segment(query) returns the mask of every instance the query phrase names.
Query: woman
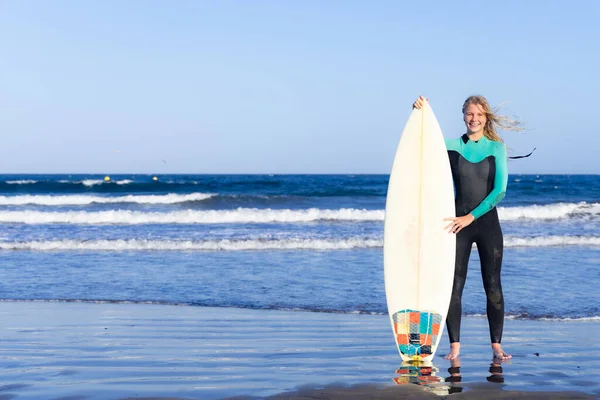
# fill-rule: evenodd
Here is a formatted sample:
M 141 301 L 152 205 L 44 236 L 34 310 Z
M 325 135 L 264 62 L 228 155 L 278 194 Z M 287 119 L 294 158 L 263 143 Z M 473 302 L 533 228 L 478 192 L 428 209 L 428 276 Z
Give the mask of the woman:
M 501 347 L 504 317 L 504 302 L 500 278 L 503 250 L 503 236 L 495 206 L 504 198 L 508 181 L 506 148 L 495 129 L 496 126 L 508 129 L 519 129 L 519 123 L 496 115 L 483 96 L 470 96 L 462 106 L 463 119 L 468 131 L 459 138 L 446 140 L 447 147 L 455 188 L 456 217 L 445 219 L 452 222 L 445 228 L 456 235 L 456 255 L 454 280 L 450 305 L 446 322 L 451 345 L 450 351 L 444 358 L 451 360 L 458 358 L 460 351 L 460 328 L 462 309 L 461 298 L 467 274 L 467 270 L 472 244 L 476 242 L 481 262 L 481 269 L 487 300 L 487 314 L 489 325 L 492 350 L 495 359 L 502 361 L 512 358 Z M 413 103 L 414 108 L 421 109 L 427 100 L 422 95 Z

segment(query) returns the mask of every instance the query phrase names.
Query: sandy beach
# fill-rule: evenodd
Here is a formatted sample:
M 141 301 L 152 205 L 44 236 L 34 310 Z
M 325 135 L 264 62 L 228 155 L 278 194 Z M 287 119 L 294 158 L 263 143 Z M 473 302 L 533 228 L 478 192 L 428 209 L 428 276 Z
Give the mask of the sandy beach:
M 34 302 L 4 302 L 0 304 L 1 337 L 0 352 L 0 399 L 64 399 L 185 398 L 193 399 L 254 398 L 289 399 L 437 398 L 452 393 L 453 398 L 537 398 L 591 399 L 600 396 L 600 345 L 593 334 L 600 326 L 598 321 L 564 322 L 512 320 L 506 321 L 504 345 L 513 355 L 512 361 L 490 371 L 491 354 L 487 342 L 487 321 L 483 318 L 464 318 L 463 351 L 458 374 L 448 372 L 449 362 L 442 359 L 443 346 L 429 370 L 414 370 L 402 365 L 393 344 L 387 316 L 251 310 L 247 309 L 99 303 Z

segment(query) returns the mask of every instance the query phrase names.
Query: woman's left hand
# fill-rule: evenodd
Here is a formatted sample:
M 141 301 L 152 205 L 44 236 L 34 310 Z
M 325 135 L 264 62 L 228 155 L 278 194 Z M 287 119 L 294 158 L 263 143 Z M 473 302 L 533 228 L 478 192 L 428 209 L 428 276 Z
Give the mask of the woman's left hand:
M 444 228 L 450 232 L 448 233 L 453 233 L 457 234 L 459 232 L 464 228 L 472 223 L 475 219 L 472 214 L 468 214 L 460 217 L 446 218 L 445 217 L 444 221 L 453 221 Z

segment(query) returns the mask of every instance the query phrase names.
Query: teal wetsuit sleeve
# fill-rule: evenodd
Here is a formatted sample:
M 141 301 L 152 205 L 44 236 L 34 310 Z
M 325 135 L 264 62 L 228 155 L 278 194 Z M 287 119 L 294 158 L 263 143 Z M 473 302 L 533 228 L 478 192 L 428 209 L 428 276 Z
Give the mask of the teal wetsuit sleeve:
M 470 213 L 477 219 L 495 207 L 505 196 L 508 180 L 507 161 L 507 157 L 505 145 L 500 142 L 494 152 L 496 172 L 495 170 L 494 186 L 492 190 L 476 208 Z

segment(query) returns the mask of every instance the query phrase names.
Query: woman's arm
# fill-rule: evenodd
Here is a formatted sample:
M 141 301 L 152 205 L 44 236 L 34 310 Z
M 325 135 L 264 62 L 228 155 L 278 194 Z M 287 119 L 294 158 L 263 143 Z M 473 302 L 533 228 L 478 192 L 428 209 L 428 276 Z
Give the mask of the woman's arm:
M 505 145 L 500 142 L 494 155 L 496 169 L 493 189 L 475 209 L 470 213 L 477 219 L 495 207 L 505 196 L 508 180 L 507 161 L 507 157 Z

